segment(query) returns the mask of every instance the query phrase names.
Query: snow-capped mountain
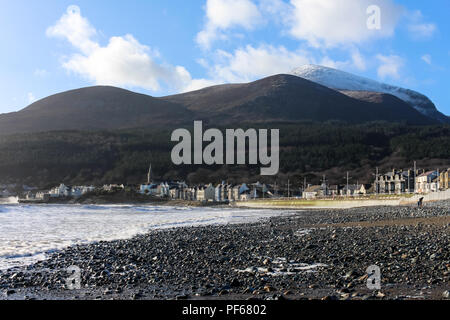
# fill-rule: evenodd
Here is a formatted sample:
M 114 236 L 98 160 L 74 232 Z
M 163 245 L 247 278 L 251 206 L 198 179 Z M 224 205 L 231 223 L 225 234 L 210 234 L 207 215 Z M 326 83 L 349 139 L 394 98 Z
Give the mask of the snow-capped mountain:
M 438 111 L 433 102 L 426 96 L 415 91 L 382 83 L 366 78 L 358 76 L 342 71 L 327 67 L 315 65 L 305 65 L 293 70 L 291 74 L 295 75 L 333 89 L 341 91 L 344 93 L 351 95 L 351 92 L 344 91 L 364 91 L 385 93 L 393 95 L 408 103 L 418 111 L 423 114 L 429 117 L 437 120 L 443 123 L 450 123 L 450 118 Z

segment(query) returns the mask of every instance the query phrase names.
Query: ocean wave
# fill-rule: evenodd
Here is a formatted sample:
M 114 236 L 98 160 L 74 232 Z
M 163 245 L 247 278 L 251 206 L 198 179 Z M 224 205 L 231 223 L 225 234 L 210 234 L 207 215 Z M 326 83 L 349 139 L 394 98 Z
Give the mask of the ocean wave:
M 72 245 L 103 241 L 108 241 L 131 238 L 136 235 L 145 233 L 151 230 L 193 226 L 250 222 L 254 222 L 261 218 L 285 214 L 286 212 L 274 210 L 253 210 L 225 208 L 186 208 L 162 206 L 128 205 L 0 205 L 0 270 L 22 264 L 32 263 L 43 258 L 46 252 L 54 250 L 60 250 Z

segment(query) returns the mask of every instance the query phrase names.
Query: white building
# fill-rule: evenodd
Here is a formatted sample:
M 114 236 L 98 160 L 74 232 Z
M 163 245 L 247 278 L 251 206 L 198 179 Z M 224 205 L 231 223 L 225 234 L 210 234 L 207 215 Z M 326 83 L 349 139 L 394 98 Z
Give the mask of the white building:
M 157 196 L 164 197 L 168 197 L 170 193 L 170 187 L 168 183 L 166 182 L 159 184 L 157 188 Z
M 318 197 L 319 193 L 322 189 L 322 187 L 318 185 L 313 185 L 315 186 L 309 186 L 303 193 L 303 198 L 308 199 L 314 199 Z
M 53 198 L 66 197 L 80 197 L 85 194 L 91 192 L 95 190 L 95 186 L 81 186 L 69 187 L 63 184 L 59 186 L 51 189 L 48 193 L 49 197 Z
M 67 195 L 69 191 L 69 188 L 63 184 L 60 184 L 60 186 L 52 188 L 48 193 L 49 193 L 50 197 L 55 198 L 68 196 Z
M 427 194 L 425 193 L 435 192 L 439 190 L 439 175 L 437 171 L 429 171 L 419 175 L 416 179 L 416 192 L 418 193 Z

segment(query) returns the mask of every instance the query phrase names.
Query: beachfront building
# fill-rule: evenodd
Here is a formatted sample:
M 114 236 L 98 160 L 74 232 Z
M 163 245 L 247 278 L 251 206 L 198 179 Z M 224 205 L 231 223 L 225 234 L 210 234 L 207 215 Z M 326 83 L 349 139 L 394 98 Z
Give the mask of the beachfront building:
M 414 179 L 415 175 L 413 170 L 406 170 L 408 171 L 401 170 L 397 170 L 393 169 L 392 171 L 385 174 L 379 176 L 375 183 L 376 189 L 375 189 L 378 194 L 390 194 L 413 193 L 414 191 L 414 187 L 415 183 Z
M 348 186 L 344 186 L 340 191 L 341 196 L 357 196 L 366 195 L 371 191 L 369 190 L 374 190 L 370 184 L 358 184 L 354 185 L 352 184 L 347 187 Z
M 196 200 L 201 202 L 205 201 L 205 188 L 203 186 L 199 186 L 195 188 L 196 190 Z
M 53 198 L 65 197 L 68 192 L 69 188 L 63 184 L 61 184 L 57 187 L 52 188 L 49 192 L 50 197 Z
M 166 182 L 162 182 L 164 183 L 160 183 L 157 187 L 156 195 L 160 197 L 169 197 L 170 189 L 170 187 L 168 183 Z
M 195 201 L 197 197 L 196 192 L 196 188 L 192 187 L 188 187 L 190 188 L 185 189 L 184 194 L 184 199 L 190 201 Z
M 339 196 L 340 195 L 341 187 L 338 185 L 332 185 L 328 186 L 328 196 L 333 197 Z
M 152 195 L 156 196 L 158 193 L 158 185 L 154 184 L 143 184 L 141 185 L 140 186 L 139 193 L 146 195 Z
M 180 194 L 179 187 L 177 186 L 171 186 L 169 190 L 169 196 L 172 200 L 179 199 L 179 192 Z
M 208 184 L 204 189 L 204 201 L 210 202 L 208 201 L 214 202 L 215 200 L 216 190 L 212 184 Z
M 321 192 L 322 188 L 322 186 L 318 185 L 312 185 L 314 186 L 309 186 L 303 193 L 303 198 L 306 199 L 314 199 L 318 197 L 319 197 L 319 193 Z
M 265 184 L 262 184 L 259 182 L 256 183 L 251 185 L 251 197 L 252 199 L 265 198 L 270 198 L 274 196 L 274 193 L 270 186 Z
M 224 202 L 228 200 L 228 197 L 227 186 L 224 181 L 222 183 L 217 185 L 215 188 L 215 199 L 213 199 L 217 202 Z
M 228 197 L 229 201 L 239 201 L 239 195 L 240 185 L 231 185 L 229 186 L 228 187 Z
M 251 195 L 251 191 L 249 187 L 248 187 L 246 183 L 244 183 L 240 185 L 239 192 L 239 201 L 246 201 L 250 200 Z
M 86 194 L 95 190 L 95 186 L 76 186 L 72 187 L 64 185 L 65 184 L 60 184 L 60 186 L 52 188 L 48 193 L 46 193 L 50 198 L 71 197 L 80 197 L 85 194 Z
M 349 197 L 358 195 L 360 190 L 360 186 L 359 185 L 355 185 L 351 184 L 350 185 L 346 185 L 340 190 L 341 196 L 345 196 Z
M 439 184 L 439 189 L 442 190 L 446 190 L 450 189 L 449 184 L 450 168 L 446 170 L 445 170 L 440 173 Z
M 35 199 L 38 200 L 45 201 L 49 201 L 50 197 L 50 194 L 45 192 L 37 192 L 35 196 Z M 28 198 L 27 200 L 29 200 Z
M 439 175 L 437 171 L 429 171 L 423 173 L 417 177 L 416 182 L 416 192 L 422 194 L 426 194 L 431 192 L 435 192 L 439 190 Z
M 359 184 L 359 189 L 357 193 L 357 194 L 362 195 L 366 195 L 370 193 L 372 191 L 373 193 L 373 186 L 369 184 L 361 184 L 360 186 Z

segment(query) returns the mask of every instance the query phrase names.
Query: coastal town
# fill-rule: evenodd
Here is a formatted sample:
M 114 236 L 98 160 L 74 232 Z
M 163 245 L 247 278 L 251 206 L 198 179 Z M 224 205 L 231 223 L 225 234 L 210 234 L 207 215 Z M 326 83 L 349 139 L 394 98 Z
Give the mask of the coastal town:
M 446 170 L 426 170 L 422 169 L 410 170 L 394 170 L 380 174 L 376 173 L 375 180 L 371 183 L 351 183 L 347 172 L 347 183 L 342 185 L 328 184 L 325 175 L 320 185 L 313 185 L 303 182 L 303 187 L 296 190 L 290 187 L 290 182 L 286 185 L 268 184 L 258 182 L 252 183 L 230 184 L 224 181 L 218 184 L 190 185 L 183 181 L 169 181 L 157 182 L 152 179 L 152 169 L 150 165 L 147 175 L 147 181 L 137 186 L 127 186 L 123 184 L 111 184 L 98 187 L 94 186 L 69 186 L 62 184 L 46 191 L 24 186 L 25 192 L 21 195 L 14 194 L 6 185 L 0 185 L 0 198 L 19 196 L 19 202 L 28 203 L 46 203 L 56 201 L 63 201 L 67 199 L 76 199 L 95 192 L 100 192 L 112 194 L 125 190 L 154 199 L 194 201 L 202 203 L 227 203 L 263 199 L 293 198 L 298 199 L 336 199 L 356 197 L 367 197 L 377 195 L 388 195 L 429 194 L 449 189 L 449 183 L 450 167 Z

